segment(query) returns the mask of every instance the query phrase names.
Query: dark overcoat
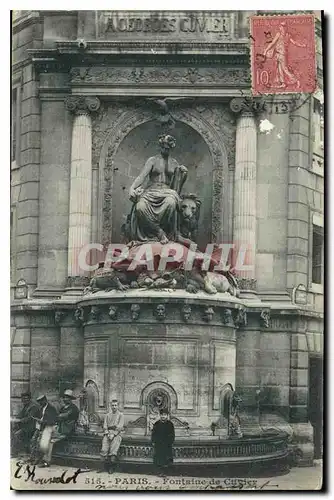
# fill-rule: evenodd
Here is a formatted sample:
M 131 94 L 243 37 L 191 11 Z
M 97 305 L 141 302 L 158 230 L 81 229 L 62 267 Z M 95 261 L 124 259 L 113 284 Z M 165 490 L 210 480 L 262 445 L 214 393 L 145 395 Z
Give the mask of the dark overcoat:
M 152 434 L 152 442 L 154 450 L 153 458 L 155 466 L 166 466 L 173 463 L 173 453 L 172 446 L 175 439 L 175 435 L 174 426 L 172 422 L 168 420 L 164 422 L 160 420 L 154 423 Z

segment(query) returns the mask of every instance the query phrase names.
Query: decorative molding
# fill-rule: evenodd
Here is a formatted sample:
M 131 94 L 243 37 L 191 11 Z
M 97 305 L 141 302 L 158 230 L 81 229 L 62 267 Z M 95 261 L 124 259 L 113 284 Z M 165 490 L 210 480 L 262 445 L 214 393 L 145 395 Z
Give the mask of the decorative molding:
M 201 42 L 194 40 L 190 42 L 183 41 L 177 42 L 161 41 L 153 40 L 148 41 L 120 40 L 106 40 L 96 41 L 92 40 L 87 42 L 87 47 L 85 51 L 85 55 L 112 54 L 120 55 L 120 50 L 124 51 L 140 49 L 142 53 L 152 54 L 152 45 L 157 51 L 165 49 L 169 56 L 172 48 L 174 52 L 179 53 L 190 50 L 195 54 L 200 53 L 212 54 L 214 50 L 215 55 L 235 56 L 242 57 L 248 54 L 249 46 L 249 39 L 244 39 L 222 42 Z M 82 50 L 78 48 L 77 41 L 59 41 L 57 44 L 57 49 L 60 54 L 82 55 Z M 39 53 L 44 55 L 44 51 L 40 49 Z
M 80 82 L 86 81 L 87 76 L 90 68 L 86 67 L 74 67 L 69 70 L 70 78 L 71 83 Z
M 280 318 L 282 317 L 272 317 L 270 321 L 270 328 L 273 330 L 281 331 L 285 331 L 292 330 L 294 326 L 294 323 L 292 319 L 286 317 Z
M 71 95 L 66 97 L 65 102 L 65 106 L 67 110 L 75 114 L 88 114 L 99 111 L 100 106 L 100 101 L 97 97 L 87 96 L 75 96 Z
M 119 312 L 117 307 L 112 305 L 109 307 L 108 314 L 109 316 L 112 320 L 116 321 L 118 318 L 118 312 Z
M 92 67 L 75 67 L 70 70 L 71 84 L 110 85 L 116 84 L 118 85 L 134 83 L 137 85 L 158 84 L 180 85 L 217 86 L 235 86 L 236 81 L 239 85 L 250 86 L 250 81 L 249 70 L 245 67 L 239 68 L 213 67 L 209 68 L 179 67 L 160 67 L 156 66 L 150 67 L 103 66 L 99 67 L 96 66 Z
M 76 322 L 80 324 L 83 323 L 84 319 L 84 309 L 82 307 L 78 307 L 74 312 L 74 318 Z
M 243 97 L 245 98 L 233 98 L 230 102 L 230 108 L 233 113 L 238 114 L 242 116 L 253 116 L 262 112 L 265 108 L 265 102 L 263 98 Z
M 254 278 L 248 278 L 240 277 L 236 277 L 237 282 L 240 290 L 243 290 L 256 291 L 257 285 L 257 280 Z
M 211 241 L 215 243 L 222 241 L 223 221 L 223 191 L 224 175 L 222 169 L 215 169 L 213 172 L 212 199 L 212 205 L 211 228 Z
M 186 297 L 167 303 L 156 301 L 153 302 L 151 297 L 139 303 L 134 303 L 130 300 L 115 300 L 117 294 L 113 295 L 113 302 L 110 301 L 110 297 L 101 295 L 96 299 L 93 293 L 80 301 L 78 307 L 73 309 L 71 313 L 74 317 L 75 322 L 79 324 L 83 323 L 84 325 L 94 323 L 104 324 L 107 327 L 115 322 L 125 324 L 129 324 L 140 321 L 141 324 L 154 321 L 156 324 L 167 320 L 167 316 L 171 324 L 184 323 L 191 325 L 206 323 L 220 327 L 222 326 L 237 327 L 242 320 L 242 312 L 231 303 L 217 302 L 208 302 L 210 295 L 203 304 L 196 305 L 192 302 L 193 294 L 189 293 Z M 234 337 L 229 332 L 228 337 Z M 70 314 L 70 309 L 66 312 Z M 245 307 L 243 311 L 248 310 Z M 260 318 L 260 312 L 257 317 Z M 65 311 L 61 311 L 65 315 Z
M 246 327 L 247 325 L 247 313 L 245 309 L 238 309 L 235 315 L 235 317 L 234 322 L 237 327 Z
M 208 458 L 226 460 L 230 457 L 235 457 L 252 462 L 255 456 L 259 459 L 265 461 L 268 454 L 268 459 L 272 460 L 275 458 L 286 457 L 287 453 L 287 446 L 288 434 L 280 432 L 274 433 L 276 434 L 260 437 L 253 437 L 252 440 L 240 438 L 221 441 L 198 441 L 195 436 L 189 438 L 189 442 L 183 444 L 176 442 L 173 447 L 173 454 L 176 460 L 181 458 L 183 463 L 191 462 L 191 459 L 203 459 Z M 83 455 L 91 456 L 95 458 L 100 456 L 101 441 L 101 436 L 74 436 L 66 440 L 61 441 L 55 445 L 55 455 L 60 456 L 73 457 Z M 129 441 L 124 435 L 119 451 L 119 456 L 122 461 L 130 461 L 142 458 L 153 459 L 153 448 L 150 443 Z M 143 425 L 143 419 L 140 424 Z
M 269 309 L 265 309 L 261 311 L 260 315 L 261 325 L 265 327 L 265 328 L 269 328 L 270 326 L 270 311 Z
M 181 314 L 184 321 L 184 322 L 188 323 L 190 318 L 191 318 L 192 310 L 191 306 L 189 304 L 185 304 L 182 308 L 181 310 Z
M 120 113 L 118 110 L 119 120 L 113 121 L 114 125 L 112 129 L 108 128 L 104 140 L 99 160 L 100 184 L 98 192 L 98 213 L 102 220 L 99 224 L 97 238 L 103 245 L 107 246 L 111 242 L 112 224 L 112 207 L 113 171 L 113 159 L 118 147 L 129 132 L 134 128 L 142 123 L 154 119 L 154 117 L 151 112 L 139 111 L 127 111 L 127 108 L 124 104 Z M 95 146 L 93 139 L 93 147 Z
M 213 308 L 211 307 L 209 307 L 204 310 L 204 314 L 203 316 L 205 321 L 209 323 L 213 320 L 214 314 L 215 312 Z
M 99 320 L 101 312 L 99 307 L 94 305 L 95 306 L 91 306 L 90 312 L 89 315 L 89 319 L 90 323 L 92 321 L 94 322 Z
M 126 425 L 126 429 L 139 428 L 141 428 L 146 429 L 147 425 L 147 417 L 143 415 L 134 420 L 135 421 L 129 421 Z
M 230 309 L 223 309 L 223 323 L 224 325 L 233 327 L 235 326 L 234 324 L 232 310 Z
M 55 310 L 55 322 L 56 324 L 60 324 L 62 320 L 66 315 L 65 311 L 61 311 L 57 310 L 56 312 Z
M 166 319 L 166 306 L 163 304 L 159 304 L 155 307 L 154 312 L 154 314 L 157 320 L 162 321 Z
M 141 308 L 139 304 L 132 304 L 130 309 L 131 317 L 132 321 L 135 321 L 139 319 L 141 311 Z
M 88 286 L 90 281 L 90 278 L 87 276 L 69 276 L 67 277 L 66 288 L 84 288 Z
M 32 24 L 41 23 L 42 19 L 42 16 L 40 11 L 32 10 L 24 10 L 26 11 L 20 10 L 24 14 L 20 14 L 17 18 L 13 18 L 12 23 L 12 35 L 18 34 L 19 33 Z

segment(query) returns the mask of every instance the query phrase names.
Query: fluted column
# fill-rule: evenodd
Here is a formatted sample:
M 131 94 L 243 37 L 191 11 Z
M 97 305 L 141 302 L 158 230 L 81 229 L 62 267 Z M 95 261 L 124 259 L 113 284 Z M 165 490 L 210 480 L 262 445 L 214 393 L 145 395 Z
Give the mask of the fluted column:
M 100 102 L 98 98 L 94 97 L 69 96 L 66 100 L 66 108 L 74 114 L 72 133 L 71 158 L 70 189 L 69 220 L 68 255 L 68 286 L 84 285 L 87 272 L 80 268 L 78 260 L 80 251 L 83 247 L 91 242 L 91 216 L 92 194 L 92 132 L 91 113 L 98 110 L 100 106 Z
M 234 192 L 233 235 L 233 240 L 239 250 L 237 260 L 239 255 L 238 267 L 236 270 L 240 280 L 241 289 L 256 290 L 255 271 L 256 241 L 256 178 L 257 162 L 257 134 L 255 112 L 258 108 L 255 101 L 248 98 L 244 99 L 238 98 L 234 98 L 230 103 L 231 110 L 238 114 L 236 134 L 236 150 Z M 240 248 L 245 251 L 244 258 L 241 258 Z M 247 266 L 244 270 L 240 269 L 240 265 Z

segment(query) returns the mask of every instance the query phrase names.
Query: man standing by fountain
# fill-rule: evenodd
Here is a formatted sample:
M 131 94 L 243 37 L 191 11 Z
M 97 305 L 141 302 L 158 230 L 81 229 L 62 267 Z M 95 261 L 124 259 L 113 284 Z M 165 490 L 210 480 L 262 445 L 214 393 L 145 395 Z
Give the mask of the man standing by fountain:
M 114 398 L 111 402 L 111 411 L 106 414 L 103 427 L 104 431 L 104 434 L 102 442 L 101 456 L 104 461 L 104 469 L 111 473 L 114 471 L 117 455 L 122 439 L 122 433 L 124 429 L 124 415 L 118 410 L 118 401 Z
M 168 419 L 168 410 L 164 408 L 160 410 L 160 419 L 154 424 L 152 432 L 152 442 L 154 450 L 153 461 L 154 459 L 154 464 L 159 470 L 162 475 L 164 474 L 164 470 L 173 463 L 173 453 L 172 446 L 174 442 L 175 438 L 175 432 L 173 423 Z

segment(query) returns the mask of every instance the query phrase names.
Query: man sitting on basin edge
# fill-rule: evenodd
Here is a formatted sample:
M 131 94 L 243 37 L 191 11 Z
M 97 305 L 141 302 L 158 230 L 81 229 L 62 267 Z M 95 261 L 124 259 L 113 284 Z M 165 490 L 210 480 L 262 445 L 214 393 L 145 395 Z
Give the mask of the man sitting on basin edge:
M 122 433 L 124 429 L 124 415 L 118 410 L 118 401 L 114 398 L 111 402 L 111 411 L 106 414 L 103 427 L 104 433 L 102 444 L 101 455 L 104 462 L 104 469 L 111 473 L 114 471 L 117 455 L 122 439 Z

